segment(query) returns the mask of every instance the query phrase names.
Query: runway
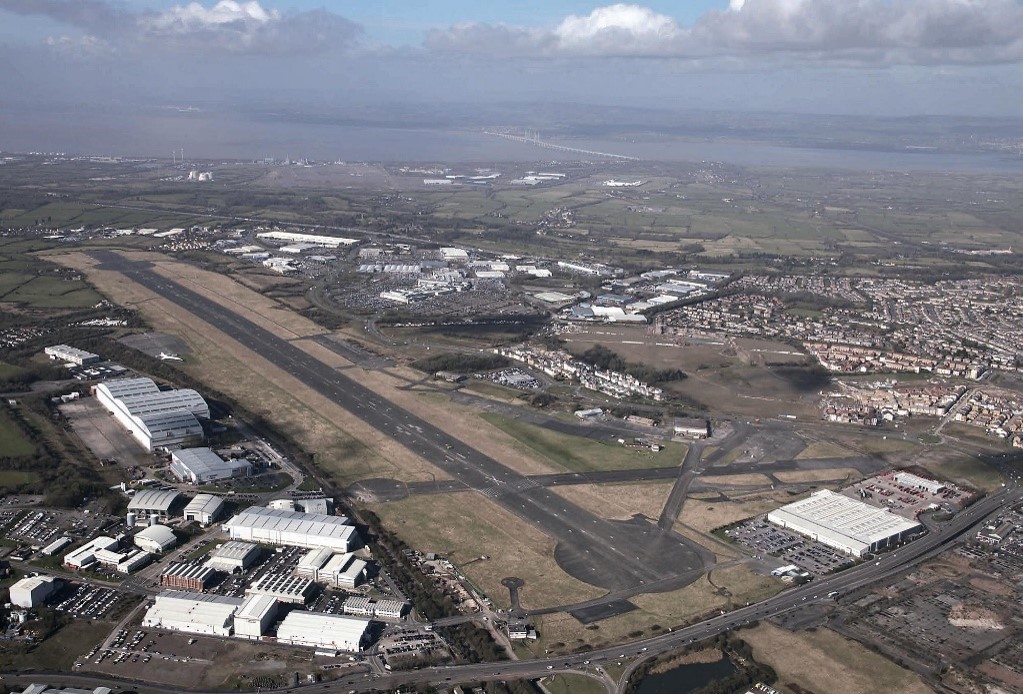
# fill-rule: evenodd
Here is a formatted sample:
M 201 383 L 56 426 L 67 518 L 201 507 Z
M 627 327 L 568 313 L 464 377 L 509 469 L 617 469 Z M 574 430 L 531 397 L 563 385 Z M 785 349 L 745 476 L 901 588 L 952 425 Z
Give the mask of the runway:
M 156 274 L 148 263 L 130 261 L 111 251 L 94 251 L 90 254 L 103 263 L 102 269 L 117 271 L 203 320 L 232 339 L 270 361 L 355 416 L 443 470 L 464 487 L 484 495 L 557 541 L 555 556 L 563 570 L 582 581 L 612 591 L 633 589 L 648 585 L 657 592 L 676 589 L 693 581 L 699 574 L 698 570 L 713 562 L 713 555 L 703 548 L 644 519 L 614 521 L 603 519 L 559 496 L 528 477 L 514 471 L 358 383 L 349 376 L 355 369 L 339 372 L 294 345 L 249 320 L 177 282 Z

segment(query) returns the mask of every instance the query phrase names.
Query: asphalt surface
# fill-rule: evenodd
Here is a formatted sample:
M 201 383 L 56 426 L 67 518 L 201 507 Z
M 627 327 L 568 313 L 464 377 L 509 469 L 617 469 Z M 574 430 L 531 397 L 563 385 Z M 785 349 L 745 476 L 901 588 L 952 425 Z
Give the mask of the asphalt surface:
M 703 567 L 713 562 L 713 554 L 673 532 L 666 531 L 642 518 L 618 521 L 605 520 L 551 492 L 381 396 L 262 327 L 181 284 L 154 273 L 148 263 L 132 262 L 110 251 L 92 251 L 92 255 L 103 263 L 103 269 L 117 271 L 214 326 L 247 348 L 259 354 L 382 433 L 438 467 L 470 489 L 480 492 L 557 541 L 554 557 L 565 572 L 587 583 L 613 591 L 653 585 L 660 591 L 676 589 L 694 581 Z
M 400 687 L 421 684 L 444 685 L 474 681 L 534 678 L 557 672 L 590 669 L 624 658 L 644 658 L 670 651 L 692 642 L 704 640 L 755 621 L 830 602 L 829 594 L 835 591 L 840 599 L 845 594 L 891 578 L 903 571 L 942 552 L 963 535 L 985 523 L 988 518 L 1008 505 L 1023 501 L 1023 491 L 1013 485 L 979 501 L 924 537 L 883 555 L 879 559 L 783 592 L 764 601 L 726 613 L 694 625 L 623 645 L 563 657 L 449 666 L 385 674 L 372 673 L 344 678 L 333 682 L 308 685 L 282 690 L 286 694 L 296 694 L 392 691 Z M 66 673 L 35 673 L 30 675 L 7 675 L 7 683 L 21 685 L 38 682 L 84 687 L 108 686 L 150 694 L 176 694 L 184 690 L 174 687 L 113 678 Z

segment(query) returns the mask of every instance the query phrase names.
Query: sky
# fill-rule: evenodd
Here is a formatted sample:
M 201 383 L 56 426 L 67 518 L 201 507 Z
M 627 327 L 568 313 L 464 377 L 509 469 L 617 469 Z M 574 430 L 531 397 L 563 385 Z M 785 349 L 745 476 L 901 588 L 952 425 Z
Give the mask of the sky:
M 822 113 L 886 116 L 936 114 L 1023 117 L 1023 0 L 654 0 L 621 4 L 565 0 L 107 0 L 0 0 L 0 107 L 133 108 L 148 104 L 194 104 L 241 108 L 252 105 L 333 110 L 379 104 L 424 105 L 546 102 L 651 108 Z

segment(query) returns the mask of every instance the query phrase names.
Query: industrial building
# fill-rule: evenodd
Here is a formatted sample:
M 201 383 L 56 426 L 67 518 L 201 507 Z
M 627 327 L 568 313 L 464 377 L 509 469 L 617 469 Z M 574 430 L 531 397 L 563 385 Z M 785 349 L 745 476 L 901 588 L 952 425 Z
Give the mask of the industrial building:
M 238 541 L 227 541 L 212 552 L 206 566 L 218 571 L 230 573 L 243 571 L 256 563 L 262 554 L 262 549 L 256 544 Z
M 707 419 L 699 418 L 676 417 L 673 426 L 673 434 L 680 437 L 701 439 L 710 437 L 710 425 Z
M 311 495 L 302 497 L 294 497 L 272 500 L 267 504 L 267 508 L 279 510 L 299 511 L 305 513 L 312 513 L 324 515 L 330 515 L 333 511 L 333 499 L 311 493 Z
M 194 521 L 198 522 L 203 526 L 207 526 L 211 524 L 223 513 L 224 505 L 224 501 L 219 497 L 212 494 L 207 494 L 203 493 L 195 496 L 186 506 L 183 512 L 183 516 L 186 521 Z
M 904 471 L 895 473 L 894 478 L 895 482 L 904 486 L 917 489 L 923 489 L 934 495 L 941 494 L 947 487 L 946 483 L 926 478 Z
M 56 579 L 51 576 L 31 576 L 22 579 L 10 586 L 10 603 L 25 608 L 33 608 L 43 603 L 57 591 Z
M 208 419 L 210 415 L 207 403 L 196 391 L 189 389 L 161 391 L 150 378 L 127 378 L 104 382 L 95 387 L 96 398 L 132 436 L 150 452 L 158 448 L 175 448 L 188 443 L 202 440 L 204 434 L 199 418 Z
M 149 563 L 152 558 L 151 554 L 145 550 L 136 548 L 123 552 L 114 549 L 108 550 L 100 549 L 95 552 L 95 558 L 96 562 L 113 568 L 120 573 L 129 574 Z
M 48 545 L 41 550 L 41 554 L 45 556 L 51 556 L 61 551 L 72 542 L 71 538 L 64 536 L 59 538 Z
M 341 553 L 350 551 L 359 545 L 359 536 L 346 517 L 304 513 L 293 511 L 270 509 L 254 506 L 240 513 L 224 524 L 224 530 L 229 532 L 231 539 L 310 548 L 328 548 Z
M 78 548 L 66 554 L 64 558 L 64 565 L 73 569 L 80 569 L 87 568 L 96 563 L 96 552 L 103 550 L 116 550 L 120 544 L 116 539 L 106 536 L 100 536 L 95 538 Z
M 112 690 L 108 687 L 99 686 L 92 689 L 76 688 L 64 687 L 66 688 L 51 688 L 48 684 L 32 683 L 19 694 L 111 694 Z
M 206 447 L 186 448 L 172 452 L 170 470 L 180 481 L 198 485 L 217 480 L 251 476 L 252 472 L 252 465 L 249 461 L 242 459 L 236 459 L 224 460 L 211 449 Z
M 179 493 L 173 490 L 142 489 L 136 492 L 128 504 L 128 511 L 136 514 L 136 518 L 167 520 L 172 516 L 172 508 L 180 497 Z
M 351 553 L 334 553 L 330 548 L 320 548 L 309 552 L 302 557 L 295 569 L 295 575 L 313 581 L 327 583 L 335 587 L 354 588 L 365 580 L 367 563 L 363 560 L 357 558 Z
M 277 629 L 277 641 L 283 643 L 312 647 L 323 650 L 333 650 L 355 652 L 360 651 L 368 642 L 370 621 L 365 619 L 310 612 L 299 610 L 293 610 L 284 619 Z
M 82 366 L 98 362 L 102 359 L 99 355 L 83 350 L 63 344 L 44 347 L 44 353 L 52 360 Z
M 330 247 L 337 248 L 354 245 L 359 242 L 357 239 L 300 233 L 276 231 L 258 233 L 256 237 L 262 240 L 277 241 L 281 241 L 291 243 L 300 243 L 323 247 Z
M 784 528 L 800 533 L 837 550 L 859 557 L 888 547 L 902 541 L 905 537 L 922 529 L 920 524 L 897 516 L 886 509 L 879 509 L 864 503 L 827 490 L 819 490 L 805 499 L 789 504 L 769 513 L 767 517 L 768 521 Z
M 265 595 L 273 597 L 281 602 L 296 604 L 305 604 L 313 591 L 313 583 L 307 579 L 287 574 L 279 574 L 267 573 L 254 582 L 246 591 L 246 595 Z
M 137 533 L 133 538 L 135 545 L 142 549 L 153 554 L 161 554 L 165 551 L 175 546 L 177 540 L 172 530 L 166 526 L 157 524 L 145 528 Z
M 243 601 L 234 615 L 234 633 L 235 637 L 257 640 L 263 636 L 269 629 L 278 614 L 279 601 L 273 595 L 259 594 L 250 594 Z
M 205 565 L 173 562 L 164 571 L 161 575 L 159 581 L 160 586 L 179 589 L 194 592 L 203 592 L 210 586 L 215 578 L 215 570 Z
M 233 629 L 233 616 L 242 603 L 243 599 L 181 591 L 167 591 L 156 596 L 153 606 L 149 608 L 141 623 L 143 628 L 160 628 L 198 634 L 222 636 L 230 636 Z
M 342 605 L 342 609 L 345 614 L 396 620 L 401 619 L 408 610 L 409 604 L 399 600 L 373 600 L 367 597 L 349 596 Z

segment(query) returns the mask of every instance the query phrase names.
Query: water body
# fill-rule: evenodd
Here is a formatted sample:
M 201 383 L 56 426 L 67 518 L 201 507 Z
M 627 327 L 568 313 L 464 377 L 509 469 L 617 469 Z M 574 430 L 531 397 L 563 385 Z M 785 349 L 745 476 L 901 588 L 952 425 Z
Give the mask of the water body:
M 290 121 L 286 116 L 235 114 L 163 108 L 130 113 L 113 110 L 77 111 L 53 109 L 26 111 L 0 105 L 0 151 L 41 151 L 91 155 L 167 157 L 183 148 L 187 157 L 201 159 L 309 158 L 320 161 L 443 162 L 448 163 L 572 161 L 593 157 L 545 149 L 469 130 L 414 129 Z M 813 167 L 836 169 L 957 172 L 1023 173 L 1023 158 L 992 154 L 955 154 L 926 150 L 900 152 L 794 147 L 775 144 L 652 138 L 646 141 L 598 140 L 562 140 L 557 143 L 588 150 L 622 154 L 660 162 L 721 162 L 745 166 Z
M 695 663 L 680 666 L 659 674 L 648 675 L 640 681 L 636 690 L 636 694 L 688 694 L 724 678 L 736 674 L 737 670 L 731 661 L 725 657 L 714 663 Z

